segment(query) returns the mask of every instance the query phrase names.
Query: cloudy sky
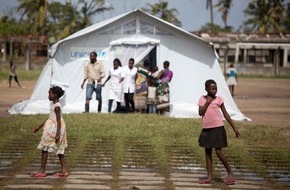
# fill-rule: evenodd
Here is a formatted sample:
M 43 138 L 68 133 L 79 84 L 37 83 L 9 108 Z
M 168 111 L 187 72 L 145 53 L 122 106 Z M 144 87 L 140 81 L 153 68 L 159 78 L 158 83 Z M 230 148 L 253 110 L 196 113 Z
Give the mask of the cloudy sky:
M 176 8 L 180 14 L 176 15 L 182 24 L 182 28 L 189 31 L 195 31 L 199 29 L 206 23 L 210 22 L 210 11 L 206 9 L 206 0 L 167 0 L 169 9 Z M 159 0 L 106 0 L 106 2 L 114 7 L 114 10 L 110 13 L 102 15 L 96 15 L 92 21 L 95 22 L 125 13 L 135 9 L 142 8 L 148 8 L 148 4 L 154 4 L 159 2 Z M 233 6 L 230 12 L 228 20 L 228 25 L 233 26 L 236 31 L 242 24 L 245 19 L 243 12 L 248 5 L 251 0 L 233 0 Z M 17 0 L 0 0 L 1 7 L 0 8 L 0 16 L 7 12 L 18 5 Z M 214 23 L 224 27 L 221 17 L 220 13 L 215 8 L 214 13 Z M 214 5 L 218 0 L 213 0 Z M 78 0 L 71 0 L 72 2 L 76 2 Z M 67 0 L 58 0 L 64 2 Z M 56 0 L 49 0 L 52 1 L 58 1 Z

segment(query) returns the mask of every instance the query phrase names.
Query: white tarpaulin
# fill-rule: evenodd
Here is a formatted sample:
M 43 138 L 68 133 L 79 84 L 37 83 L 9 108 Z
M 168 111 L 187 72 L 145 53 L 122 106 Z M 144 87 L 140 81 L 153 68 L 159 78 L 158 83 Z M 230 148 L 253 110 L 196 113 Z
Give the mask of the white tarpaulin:
M 222 97 L 226 107 L 233 120 L 244 120 L 248 118 L 242 114 L 236 105 L 230 93 L 219 64 L 218 59 L 212 45 L 198 37 L 193 35 L 186 31 L 140 10 L 135 10 L 128 13 L 106 20 L 83 29 L 54 44 L 49 51 L 50 57 L 40 76 L 32 94 L 29 99 L 14 105 L 9 111 L 12 115 L 19 113 L 24 114 L 49 113 L 48 91 L 51 85 L 60 85 L 65 91 L 65 95 L 61 100 L 64 113 L 80 113 L 84 111 L 85 99 L 85 89 L 81 89 L 81 85 L 84 77 L 83 69 L 85 64 L 89 64 L 89 53 L 94 50 L 98 55 L 98 60 L 104 64 L 106 72 L 106 77 L 114 59 L 119 58 L 123 65 L 127 65 L 129 58 L 134 58 L 137 65 L 152 49 L 156 47 L 156 58 L 157 66 L 162 69 L 164 60 L 170 61 L 170 68 L 174 73 L 173 78 L 170 84 L 170 111 L 167 115 L 174 117 L 199 117 L 197 103 L 199 98 L 206 93 L 204 85 L 205 81 L 209 79 L 213 79 L 217 82 L 218 88 L 218 95 Z M 103 98 L 103 112 L 107 112 L 108 85 L 102 90 Z M 90 111 L 97 112 L 97 102 L 94 95 L 91 102 Z

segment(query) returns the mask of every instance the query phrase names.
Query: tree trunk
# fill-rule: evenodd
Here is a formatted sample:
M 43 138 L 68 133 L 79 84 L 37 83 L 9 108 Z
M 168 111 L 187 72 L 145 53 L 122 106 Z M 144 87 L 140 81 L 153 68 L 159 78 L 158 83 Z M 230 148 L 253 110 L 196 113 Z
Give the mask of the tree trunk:
M 25 67 L 26 65 L 26 70 L 31 70 L 31 62 L 30 51 L 29 44 L 27 44 L 26 48 L 27 46 L 26 51 L 26 60 Z

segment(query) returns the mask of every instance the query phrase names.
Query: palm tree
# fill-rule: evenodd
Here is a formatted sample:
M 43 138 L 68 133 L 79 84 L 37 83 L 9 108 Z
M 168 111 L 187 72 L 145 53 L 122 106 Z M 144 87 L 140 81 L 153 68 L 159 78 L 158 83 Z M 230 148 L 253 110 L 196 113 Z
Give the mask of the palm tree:
M 287 4 L 286 12 L 286 16 L 282 22 L 283 28 L 283 32 L 288 33 L 290 32 L 290 3 Z
M 287 12 L 286 5 L 282 4 L 284 3 L 284 0 L 276 0 L 271 2 L 272 4 L 272 6 L 270 10 L 270 15 L 273 17 L 274 21 L 274 22 L 278 23 L 279 27 L 279 33 L 281 30 L 281 26 L 284 18 L 286 18 Z
M 91 24 L 92 24 L 91 19 L 91 17 L 95 15 L 96 14 L 101 13 L 106 11 L 110 11 L 114 8 L 113 7 L 106 5 L 105 0 L 93 0 L 89 1 L 89 3 L 85 0 L 79 0 L 77 4 L 82 6 L 81 9 L 82 17 L 83 15 L 82 27 L 85 27 Z
M 206 9 L 208 10 L 210 7 L 210 14 L 211 24 L 213 25 L 214 24 L 213 13 L 213 5 L 212 0 L 205 0 L 207 1 L 206 4 Z
M 218 9 L 219 13 L 220 11 L 222 15 L 222 19 L 224 23 L 226 29 L 228 27 L 227 25 L 227 21 L 230 9 L 232 5 L 233 1 L 231 0 L 219 0 L 217 4 L 214 6 L 219 7 Z
M 280 32 L 281 30 L 281 26 L 280 24 L 283 19 L 285 9 L 283 3 L 284 0 L 274 0 L 276 1 L 268 0 L 252 0 L 254 1 L 250 2 L 246 10 L 244 11 L 245 15 L 251 17 L 243 23 L 247 26 L 250 26 L 250 31 L 252 32 L 256 31 L 259 33 Z
M 49 14 L 49 19 L 48 23 L 50 28 L 47 32 L 48 32 L 50 42 L 54 42 L 67 36 L 91 24 L 91 17 L 96 14 L 102 12 L 113 9 L 111 6 L 105 6 L 105 0 L 94 0 L 90 1 L 80 0 L 75 4 L 72 4 L 71 1 L 67 1 L 65 5 L 59 2 L 52 2 L 49 6 L 48 10 Z
M 167 2 L 160 0 L 159 3 L 153 4 L 154 5 L 149 4 L 147 5 L 151 8 L 149 9 L 143 9 L 144 11 L 149 12 L 149 13 L 158 17 L 177 26 L 181 26 L 181 22 L 178 20 L 176 16 L 178 13 L 177 9 L 168 9 L 168 2 Z
M 17 12 L 21 12 L 21 16 L 20 20 L 23 21 L 26 16 L 29 24 L 33 26 L 32 28 L 31 26 L 32 32 L 31 30 L 32 34 L 44 34 L 45 32 L 46 18 L 46 14 L 47 4 L 48 6 L 47 0 L 18 0 L 19 4 L 19 7 L 17 8 Z
M 47 30 L 47 34 L 50 42 L 52 43 L 59 40 L 64 38 L 73 33 L 83 28 L 82 26 L 81 28 L 82 18 L 80 14 L 77 10 L 76 6 L 71 4 L 71 2 L 66 2 L 66 4 L 63 4 L 59 2 L 52 2 L 48 7 L 48 18 L 47 22 L 49 30 Z

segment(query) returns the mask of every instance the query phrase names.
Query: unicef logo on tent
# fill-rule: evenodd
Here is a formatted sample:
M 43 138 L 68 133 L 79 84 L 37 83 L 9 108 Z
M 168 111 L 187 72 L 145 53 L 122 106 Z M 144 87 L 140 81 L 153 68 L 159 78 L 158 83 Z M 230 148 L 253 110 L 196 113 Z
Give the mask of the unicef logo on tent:
M 107 52 L 103 50 L 101 50 L 97 52 L 98 59 L 99 58 L 103 58 L 107 57 Z
M 96 49 L 86 48 L 82 48 L 72 47 L 70 51 L 70 56 L 69 56 L 71 60 L 80 59 L 89 59 L 89 56 L 91 52 L 95 51 L 97 54 L 98 59 L 106 59 L 108 54 L 106 50 L 102 50 L 96 51 Z

